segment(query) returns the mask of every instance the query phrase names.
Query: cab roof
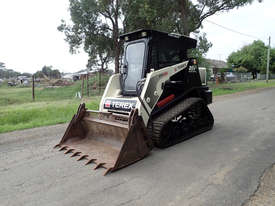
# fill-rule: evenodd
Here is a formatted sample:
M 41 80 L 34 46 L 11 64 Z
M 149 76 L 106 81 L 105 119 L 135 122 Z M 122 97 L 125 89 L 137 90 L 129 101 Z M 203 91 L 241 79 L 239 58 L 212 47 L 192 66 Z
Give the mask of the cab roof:
M 173 33 L 168 33 L 155 30 L 143 29 L 139 29 L 141 30 L 138 30 L 120 35 L 120 39 L 125 41 L 127 42 L 150 37 L 153 39 L 166 39 L 167 41 L 172 40 L 180 41 L 179 42 L 179 44 L 184 44 L 189 48 L 195 48 L 197 43 L 197 40 L 194 39 L 187 36 Z

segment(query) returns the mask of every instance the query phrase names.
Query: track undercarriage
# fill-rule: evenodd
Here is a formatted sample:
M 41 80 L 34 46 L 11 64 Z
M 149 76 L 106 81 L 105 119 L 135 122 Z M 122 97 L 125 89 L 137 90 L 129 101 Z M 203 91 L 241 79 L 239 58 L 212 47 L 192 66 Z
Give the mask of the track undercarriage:
M 175 107 L 171 108 L 152 120 L 149 124 L 148 128 L 148 132 L 152 137 L 152 139 L 155 145 L 160 148 L 164 148 L 173 145 L 197 135 L 213 128 L 214 121 L 213 117 L 207 106 L 201 98 L 189 98 L 177 104 Z

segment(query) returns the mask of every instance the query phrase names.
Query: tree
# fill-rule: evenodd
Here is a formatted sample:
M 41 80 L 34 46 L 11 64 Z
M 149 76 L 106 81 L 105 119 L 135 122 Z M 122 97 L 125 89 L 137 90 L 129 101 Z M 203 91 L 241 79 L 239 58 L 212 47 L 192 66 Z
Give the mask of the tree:
M 57 79 L 61 78 L 61 74 L 59 70 L 55 69 L 53 70 L 52 68 L 54 67 L 50 66 L 45 66 L 47 65 L 43 66 L 41 71 L 38 71 L 34 74 L 36 78 L 42 78 Z
M 125 16 L 124 21 L 124 26 L 125 32 L 128 32 L 139 29 L 154 29 L 162 31 L 171 32 L 176 32 L 174 21 L 170 18 L 174 15 L 170 15 L 173 11 L 174 7 L 170 0 L 161 0 L 163 1 L 155 0 L 129 0 L 124 2 L 122 6 L 123 15 Z
M 53 71 L 52 69 L 51 76 L 52 78 L 56 79 L 60 79 L 61 78 L 61 74 L 59 70 L 55 69 Z
M 253 2 L 253 0 L 204 0 L 193 1 L 189 0 L 161 0 L 163 1 L 155 0 L 128 0 L 123 5 L 123 13 L 125 16 L 125 23 L 124 25 L 127 31 L 144 28 L 155 29 L 170 32 L 174 32 L 187 35 L 188 37 L 191 32 L 195 32 L 198 42 L 197 49 L 192 51 L 191 55 L 197 58 L 202 66 L 206 66 L 206 62 L 204 56 L 212 45 L 211 43 L 207 41 L 206 34 L 198 34 L 198 31 L 201 27 L 204 20 L 208 17 L 218 12 L 227 11 L 231 9 L 241 7 Z
M 212 1 L 206 0 L 199 0 L 195 1 L 187 0 L 177 0 L 177 2 L 175 5 L 175 12 L 180 14 L 177 17 L 178 21 L 176 21 L 178 32 L 180 32 L 186 35 L 189 35 L 191 31 L 192 32 L 198 29 L 202 26 L 202 22 L 208 17 L 220 12 L 227 11 L 244 6 L 248 4 L 250 4 L 255 0 L 210 0 Z M 257 1 L 262 2 L 262 0 Z
M 219 12 L 228 11 L 232 9 L 237 8 L 244 6 L 253 2 L 255 0 L 199 0 L 195 1 L 189 0 L 161 0 L 163 1 L 155 0 L 129 0 L 125 2 L 124 10 L 126 22 L 126 26 L 129 28 L 138 27 L 142 26 L 146 28 L 149 26 L 153 26 L 155 28 L 163 28 L 166 30 L 172 31 L 187 35 L 197 30 L 202 27 L 202 22 L 207 18 Z M 257 0 L 260 2 L 263 0 Z
M 239 50 L 230 54 L 227 60 L 229 67 L 240 68 L 238 67 L 243 67 L 247 69 L 248 71 L 252 73 L 254 79 L 256 78 L 256 74 L 259 72 L 264 73 L 266 72 L 267 52 L 267 47 L 262 41 L 258 40 L 259 41 L 254 41 L 252 44 L 244 46 Z M 275 72 L 275 49 L 271 49 L 270 67 L 270 71 L 271 71 Z
M 32 74 L 25 72 L 24 72 L 20 75 L 28 77 L 32 77 Z
M 58 28 L 58 30 L 64 33 L 66 37 L 65 40 L 69 43 L 71 52 L 74 53 L 84 46 L 84 51 L 89 54 L 88 67 L 100 64 L 106 66 L 113 58 L 115 61 L 115 73 L 119 72 L 119 59 L 122 48 L 118 37 L 120 33 L 127 32 L 142 28 L 162 30 L 168 32 L 176 32 L 182 34 L 188 35 L 192 32 L 198 32 L 202 25 L 202 23 L 206 18 L 219 12 L 226 11 L 246 5 L 253 2 L 255 0 L 199 0 L 195 1 L 189 0 L 129 0 L 125 1 L 113 0 L 69 0 L 70 4 L 69 8 L 72 22 L 72 25 L 68 24 L 63 20 Z
M 38 71 L 34 74 L 35 78 L 44 78 L 44 73 L 43 75 L 42 71 Z
M 234 71 L 238 73 L 247 73 L 248 71 L 248 69 L 244 68 L 246 67 L 241 66 L 237 68 L 234 68 Z
M 122 17 L 121 12 L 121 1 L 117 0 L 70 0 L 70 6 L 69 8 L 73 25 L 68 25 L 64 20 L 58 28 L 59 31 L 64 32 L 66 39 L 65 39 L 70 45 L 70 51 L 74 52 L 84 45 L 84 50 L 89 54 L 89 60 L 88 67 L 93 63 L 100 61 L 102 64 L 106 64 L 109 59 L 113 57 L 115 60 L 115 71 L 118 72 L 119 70 L 119 58 L 121 46 L 119 40 L 119 34 L 121 29 L 119 26 Z
M 275 48 L 272 48 L 270 51 L 270 71 L 274 73 L 275 73 Z
M 94 36 L 93 46 L 95 51 L 97 52 L 97 56 L 93 56 L 92 58 L 89 58 L 88 62 L 87 67 L 91 69 L 93 67 L 100 68 L 98 69 L 102 72 L 104 72 L 108 69 L 108 65 L 113 58 L 113 54 L 112 43 L 111 38 L 107 38 L 103 35 L 97 35 L 99 36 Z
M 46 76 L 50 78 L 51 76 L 52 70 L 52 66 L 46 66 L 46 65 L 42 67 L 42 73 Z
M 207 53 L 212 46 L 212 43 L 208 41 L 206 37 L 206 33 L 201 34 L 203 35 L 197 35 L 196 38 L 198 42 L 197 44 L 197 48 L 192 50 L 191 49 L 191 54 L 189 56 L 197 58 L 198 62 L 199 62 L 199 66 L 208 67 L 209 67 L 209 65 L 205 58 L 206 53 Z
M 0 76 L 1 80 L 3 78 L 7 79 L 12 78 L 14 78 L 20 75 L 20 73 L 15 71 L 11 69 L 0 69 Z

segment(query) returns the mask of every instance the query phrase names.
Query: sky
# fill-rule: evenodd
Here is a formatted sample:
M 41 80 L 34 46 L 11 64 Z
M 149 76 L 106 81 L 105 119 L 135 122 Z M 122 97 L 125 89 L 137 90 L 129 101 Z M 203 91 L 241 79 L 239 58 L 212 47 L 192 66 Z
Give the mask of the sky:
M 207 38 L 213 45 L 207 54 L 207 57 L 210 58 L 220 60 L 226 60 L 229 54 L 237 50 L 246 45 L 251 43 L 255 40 L 262 40 L 267 46 L 268 42 L 268 37 L 271 36 L 271 46 L 275 47 L 275 0 L 263 0 L 262 4 L 255 1 L 252 5 L 250 5 L 218 14 L 210 17 L 203 23 L 203 28 L 200 32 L 204 32 L 207 34 Z M 248 37 L 234 32 L 229 31 L 214 24 L 212 22 L 234 30 L 257 38 Z
M 62 19 L 69 20 L 70 18 L 68 8 L 69 4 L 68 0 L 47 0 L 42 1 L 32 0 L 0 0 L 0 62 L 4 62 L 7 69 L 13 69 L 20 72 L 28 72 L 33 73 L 40 69 L 45 65 L 52 65 L 54 69 L 58 69 L 63 72 L 74 72 L 83 69 L 85 69 L 88 57 L 84 52 L 72 55 L 69 51 L 69 46 L 64 40 L 65 36 L 60 32 L 57 29 Z M 267 44 L 268 40 L 268 36 L 271 36 L 272 47 L 275 47 L 275 0 L 264 0 L 263 3 L 256 2 L 251 5 L 212 16 L 207 19 L 203 24 L 203 28 L 201 31 L 206 33 L 208 40 L 214 45 L 207 54 L 207 58 L 222 60 L 226 60 L 230 53 L 239 49 L 243 46 L 251 43 L 258 38 Z M 256 37 L 253 38 L 231 32 L 216 25 L 213 22 L 228 28 Z

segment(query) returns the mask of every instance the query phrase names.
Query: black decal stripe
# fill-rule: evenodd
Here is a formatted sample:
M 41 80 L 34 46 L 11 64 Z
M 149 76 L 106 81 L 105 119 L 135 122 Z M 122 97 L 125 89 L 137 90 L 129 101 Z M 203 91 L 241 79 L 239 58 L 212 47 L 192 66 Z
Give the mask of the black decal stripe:
M 159 96 L 154 95 L 154 93 L 156 90 L 156 86 L 159 80 L 160 79 L 158 75 L 156 76 L 151 78 L 148 85 L 147 89 L 145 93 L 145 99 L 146 102 L 150 107 L 152 109 L 156 103 L 159 98 Z M 148 98 L 150 98 L 150 102 L 148 103 L 146 100 Z

